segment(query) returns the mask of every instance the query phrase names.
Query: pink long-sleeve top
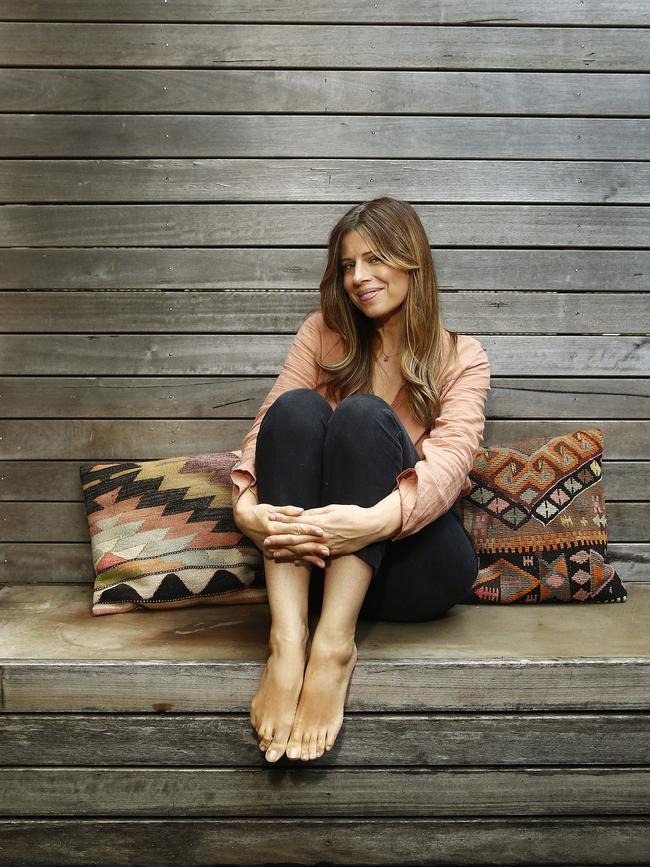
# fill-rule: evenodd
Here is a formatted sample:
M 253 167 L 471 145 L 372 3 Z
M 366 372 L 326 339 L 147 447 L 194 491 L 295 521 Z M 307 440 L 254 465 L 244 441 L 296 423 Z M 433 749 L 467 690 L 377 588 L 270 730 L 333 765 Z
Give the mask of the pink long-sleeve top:
M 398 490 L 401 502 L 402 526 L 391 541 L 397 541 L 414 533 L 446 512 L 472 489 L 468 475 L 476 454 L 483 441 L 485 422 L 484 410 L 490 388 L 490 364 L 486 353 L 478 340 L 470 336 L 459 335 L 457 347 L 461 365 L 446 369 L 439 384 L 441 395 L 441 408 L 432 428 L 428 429 L 411 415 L 404 387 L 391 405 L 405 427 L 421 459 L 415 465 L 398 474 L 393 491 Z M 341 336 L 325 325 L 321 311 L 316 311 L 305 320 L 296 334 L 280 374 L 267 396 L 242 444 L 242 457 L 232 468 L 230 475 L 233 485 L 233 507 L 245 489 L 251 487 L 256 497 L 255 452 L 258 432 L 266 412 L 280 394 L 291 389 L 307 387 L 327 397 L 321 382 L 326 374 L 318 365 L 315 357 L 320 351 L 324 360 L 329 361 L 342 353 Z M 404 381 L 397 371 L 393 375 L 395 389 Z M 333 409 L 338 404 L 326 398 Z

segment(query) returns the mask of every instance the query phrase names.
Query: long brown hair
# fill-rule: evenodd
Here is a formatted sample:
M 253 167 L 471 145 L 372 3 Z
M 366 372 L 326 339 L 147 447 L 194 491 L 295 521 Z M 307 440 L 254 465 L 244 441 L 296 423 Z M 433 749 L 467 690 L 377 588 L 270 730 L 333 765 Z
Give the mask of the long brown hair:
M 340 361 L 328 364 L 320 356 L 316 360 L 327 376 L 322 381 L 329 399 L 339 401 L 351 394 L 372 392 L 373 359 L 379 336 L 372 320 L 353 305 L 343 285 L 342 238 L 349 231 L 357 231 L 368 242 L 368 249 L 385 262 L 408 273 L 409 287 L 403 310 L 403 327 L 400 350 L 400 368 L 411 414 L 426 427 L 430 427 L 440 411 L 439 376 L 449 363 L 445 350 L 444 331 L 450 335 L 449 349 L 454 359 L 458 360 L 457 345 L 458 333 L 444 329 L 439 304 L 438 286 L 428 238 L 417 213 L 409 203 L 389 197 L 382 197 L 353 206 L 333 227 L 329 236 L 327 264 L 320 285 L 320 309 L 326 326 L 341 335 L 345 353 Z

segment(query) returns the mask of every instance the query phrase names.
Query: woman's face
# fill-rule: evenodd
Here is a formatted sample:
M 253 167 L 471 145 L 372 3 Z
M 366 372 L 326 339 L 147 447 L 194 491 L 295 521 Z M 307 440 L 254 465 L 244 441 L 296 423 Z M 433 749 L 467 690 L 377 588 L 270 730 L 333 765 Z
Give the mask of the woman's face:
M 407 272 L 389 265 L 368 250 L 368 244 L 357 231 L 349 231 L 342 238 L 342 266 L 344 287 L 353 304 L 368 317 L 374 320 L 377 326 L 383 326 L 400 317 L 402 307 L 408 293 L 409 283 Z M 364 294 L 368 296 L 366 300 L 362 299 Z

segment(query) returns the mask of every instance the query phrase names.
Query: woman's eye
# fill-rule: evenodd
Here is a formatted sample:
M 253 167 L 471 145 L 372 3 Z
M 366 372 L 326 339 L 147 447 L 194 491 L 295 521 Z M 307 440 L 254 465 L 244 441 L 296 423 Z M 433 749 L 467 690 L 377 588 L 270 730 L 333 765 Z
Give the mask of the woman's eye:
M 372 256 L 369 261 L 381 261 L 380 257 Z M 343 265 L 343 269 L 344 271 L 348 269 L 353 263 L 345 263 L 347 264 Z

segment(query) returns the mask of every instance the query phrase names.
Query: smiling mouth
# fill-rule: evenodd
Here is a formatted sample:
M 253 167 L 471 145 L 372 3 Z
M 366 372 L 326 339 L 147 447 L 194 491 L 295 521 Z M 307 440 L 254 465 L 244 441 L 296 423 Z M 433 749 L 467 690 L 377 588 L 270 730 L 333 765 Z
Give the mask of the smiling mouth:
M 368 290 L 365 292 L 356 296 L 361 300 L 363 300 L 367 298 L 375 295 L 382 290 L 379 287 L 378 289 Z

